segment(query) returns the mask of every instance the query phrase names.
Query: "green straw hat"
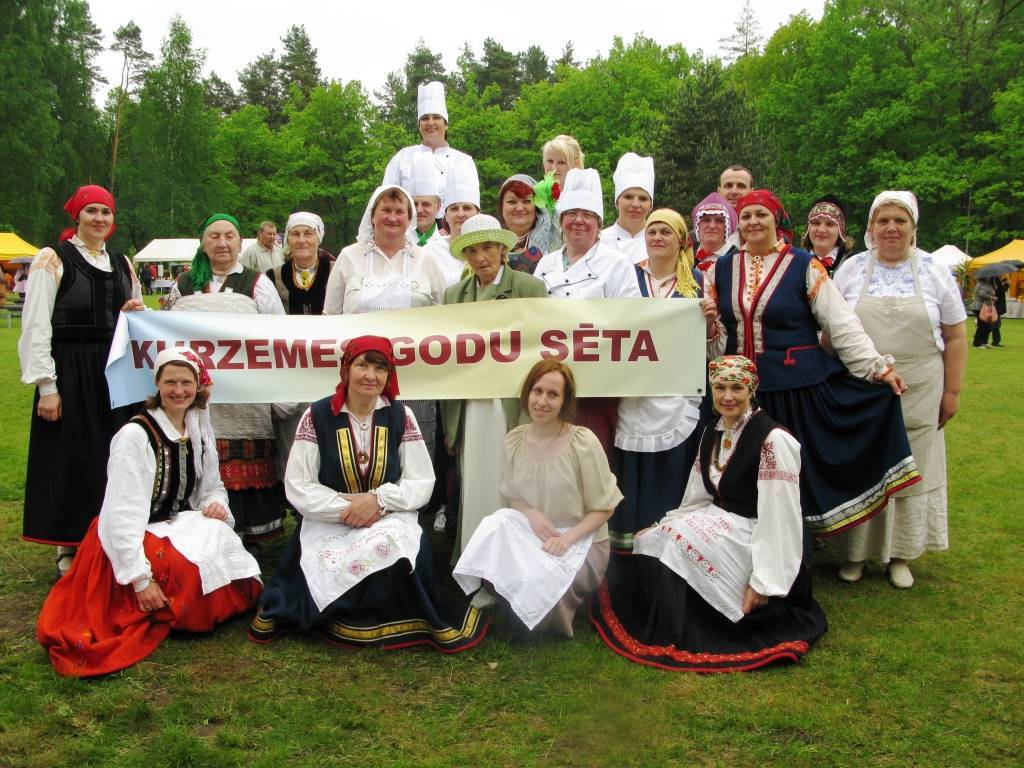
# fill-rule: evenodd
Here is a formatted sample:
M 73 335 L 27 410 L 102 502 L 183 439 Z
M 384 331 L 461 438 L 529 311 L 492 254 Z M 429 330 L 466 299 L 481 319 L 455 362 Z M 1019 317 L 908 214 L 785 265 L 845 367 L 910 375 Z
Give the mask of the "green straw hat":
M 485 214 L 478 214 L 471 217 L 464 222 L 460 235 L 453 238 L 450 243 L 450 252 L 452 256 L 465 262 L 463 251 L 466 247 L 487 242 L 496 242 L 510 249 L 515 246 L 518 238 L 513 232 L 503 229 L 495 217 Z

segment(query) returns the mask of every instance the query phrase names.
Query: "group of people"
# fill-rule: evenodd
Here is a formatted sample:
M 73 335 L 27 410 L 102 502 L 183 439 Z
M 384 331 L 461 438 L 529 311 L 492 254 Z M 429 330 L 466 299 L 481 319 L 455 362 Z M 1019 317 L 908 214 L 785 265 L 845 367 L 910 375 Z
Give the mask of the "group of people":
M 58 580 L 42 609 L 37 634 L 60 674 L 101 675 L 143 659 L 172 628 L 200 631 L 255 607 L 249 637 L 267 643 L 287 628 L 318 633 L 339 644 L 390 648 L 424 644 L 452 653 L 480 643 L 496 609 L 523 631 L 545 630 L 571 638 L 577 609 L 589 600 L 589 619 L 610 649 L 640 664 L 705 672 L 743 670 L 802 657 L 828 627 L 810 585 L 811 538 L 838 535 L 846 558 L 837 576 L 859 582 L 869 559 L 880 559 L 894 588 L 913 585 L 909 564 L 926 550 L 947 548 L 943 426 L 957 411 L 966 353 L 965 311 L 953 277 L 915 245 L 919 208 L 911 192 L 880 192 L 870 209 L 864 252 L 855 253 L 841 201 L 824 196 L 811 207 L 803 251 L 780 199 L 755 185 L 749 169 L 731 165 L 688 218 L 668 207 L 655 208 L 654 160 L 627 152 L 613 174 L 615 219 L 608 227 L 600 178 L 573 137 L 561 134 L 542 148 L 543 179 L 517 173 L 500 186 L 496 217 L 482 212 L 474 159 L 448 146 L 443 86 L 432 82 L 419 88 L 420 144 L 399 150 L 367 203 L 356 241 L 331 261 L 322 251 L 324 223 L 316 213 L 297 211 L 287 219 L 279 261 L 273 224 L 265 222 L 257 245 L 243 254 L 238 220 L 218 212 L 203 220 L 196 257 L 166 297 L 165 310 L 271 314 L 351 314 L 503 299 L 700 299 L 705 321 L 709 396 L 578 398 L 571 368 L 543 359 L 503 399 L 401 402 L 394 352 L 388 338 L 361 336 L 341 348 L 337 391 L 314 403 L 207 404 L 214 382 L 200 359 L 185 349 L 166 349 L 153 364 L 156 393 L 141 407 L 112 409 L 103 372 L 118 313 L 143 310 L 138 279 L 126 258 L 108 253 L 115 202 L 100 186 L 80 187 L 65 208 L 75 224 L 32 262 L 19 351 L 25 383 L 36 385 L 25 497 L 24 539 L 57 545 Z M 453 538 L 452 574 L 466 596 L 455 600 L 439 589 L 431 547 L 418 515 L 442 502 Z M 299 520 L 269 583 L 260 582 L 259 541 L 281 533 L 289 506 Z

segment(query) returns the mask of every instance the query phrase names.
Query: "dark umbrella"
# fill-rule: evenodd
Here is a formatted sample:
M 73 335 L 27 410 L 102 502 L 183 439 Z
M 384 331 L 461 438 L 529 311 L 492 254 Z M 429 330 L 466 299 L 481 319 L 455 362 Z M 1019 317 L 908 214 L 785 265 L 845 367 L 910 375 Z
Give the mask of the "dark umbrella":
M 973 273 L 973 277 L 978 278 L 988 278 L 1001 276 L 1015 272 L 1024 268 L 1024 262 L 1017 260 L 1008 260 L 984 266 Z

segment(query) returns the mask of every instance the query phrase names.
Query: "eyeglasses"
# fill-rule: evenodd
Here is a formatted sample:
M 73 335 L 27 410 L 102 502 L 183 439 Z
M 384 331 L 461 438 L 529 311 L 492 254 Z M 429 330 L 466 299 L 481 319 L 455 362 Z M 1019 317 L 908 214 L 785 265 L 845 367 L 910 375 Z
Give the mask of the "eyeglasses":
M 599 217 L 592 212 L 581 209 L 573 209 L 564 214 L 563 219 L 569 221 L 575 220 L 592 221 L 597 221 Z

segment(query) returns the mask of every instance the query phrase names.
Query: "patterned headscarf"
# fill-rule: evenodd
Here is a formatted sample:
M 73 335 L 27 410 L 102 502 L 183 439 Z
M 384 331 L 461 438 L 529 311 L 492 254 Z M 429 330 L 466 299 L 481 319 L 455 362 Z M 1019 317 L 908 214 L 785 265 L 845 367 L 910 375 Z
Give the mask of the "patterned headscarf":
M 206 366 L 200 357 L 192 350 L 180 347 L 167 347 L 157 354 L 153 365 L 154 381 L 155 383 L 163 366 L 172 362 L 184 364 L 193 370 L 197 377 L 199 389 L 211 385 L 213 381 Z
M 837 198 L 830 196 L 825 196 L 815 201 L 810 210 L 807 217 L 808 227 L 815 218 L 824 218 L 835 223 L 839 230 L 839 240 L 846 240 L 846 217 L 845 212 L 841 203 Z
M 384 386 L 383 395 L 393 401 L 399 393 L 399 387 L 392 343 L 388 338 L 377 336 L 366 335 L 349 340 L 343 344 L 343 353 L 340 365 L 340 381 L 331 400 L 331 407 L 333 415 L 338 415 L 345 403 L 349 381 L 349 368 L 358 356 L 366 352 L 375 351 L 383 355 L 387 360 L 389 367 L 388 377 Z
M 204 250 L 202 242 L 206 230 L 217 221 L 226 221 L 232 224 L 240 236 L 240 224 L 236 218 L 226 213 L 214 213 L 202 222 L 199 228 L 200 242 L 196 253 L 193 258 L 190 274 L 192 285 L 195 291 L 202 292 L 212 279 L 213 273 L 212 266 L 208 256 Z
M 692 209 L 691 216 L 693 227 L 697 228 L 701 219 L 709 215 L 717 215 L 723 217 L 725 225 L 725 236 L 727 240 L 737 227 L 737 212 L 720 193 L 714 192 L 706 197 Z
M 89 204 L 97 203 L 108 206 L 112 212 L 116 213 L 114 199 L 110 192 L 98 185 L 86 185 L 78 188 L 74 194 L 68 199 L 63 208 L 69 215 L 73 221 L 77 222 L 81 210 Z M 68 240 L 77 233 L 77 225 L 63 230 L 59 238 L 62 242 Z M 103 238 L 107 240 L 115 232 L 115 226 L 112 224 L 110 229 Z
M 693 298 L 697 297 L 699 290 L 692 273 L 694 259 L 692 251 L 689 245 L 689 235 L 684 218 L 677 212 L 668 208 L 663 208 L 654 211 L 649 215 L 645 223 L 645 228 L 656 222 L 664 223 L 671 227 L 680 241 L 680 250 L 677 256 L 677 275 L 676 290 L 681 296 Z
M 708 364 L 709 381 L 711 385 L 721 382 L 738 382 L 745 385 L 752 396 L 756 391 L 759 381 L 756 365 L 749 358 L 739 355 L 726 355 L 717 357 Z
M 776 234 L 778 238 L 783 239 L 788 243 L 793 243 L 793 226 L 789 216 L 781 202 L 770 190 L 758 189 L 746 194 L 737 201 L 736 212 L 738 217 L 744 208 L 753 205 L 760 205 L 770 210 L 774 215 L 776 222 Z

